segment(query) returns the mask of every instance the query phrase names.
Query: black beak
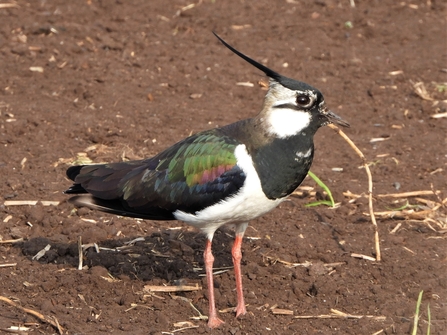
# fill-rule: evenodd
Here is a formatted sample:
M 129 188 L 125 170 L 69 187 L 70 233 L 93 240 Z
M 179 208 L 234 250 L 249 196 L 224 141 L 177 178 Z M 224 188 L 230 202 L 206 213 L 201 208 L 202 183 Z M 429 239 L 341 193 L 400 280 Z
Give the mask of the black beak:
M 344 127 L 350 127 L 350 124 L 337 115 L 331 111 L 326 112 L 324 115 L 330 123 L 336 124 L 341 126 Z

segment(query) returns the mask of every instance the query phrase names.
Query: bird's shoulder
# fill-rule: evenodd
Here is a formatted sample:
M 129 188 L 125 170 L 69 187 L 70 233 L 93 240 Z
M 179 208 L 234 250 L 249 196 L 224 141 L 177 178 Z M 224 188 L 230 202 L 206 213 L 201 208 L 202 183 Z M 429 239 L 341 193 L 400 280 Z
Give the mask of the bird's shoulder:
M 212 129 L 195 134 L 179 142 L 157 155 L 143 162 L 153 167 L 156 164 L 154 171 L 166 171 L 168 181 L 171 182 L 185 181 L 188 186 L 210 182 L 220 175 L 236 166 L 237 162 L 235 151 L 236 147 L 242 143 L 239 140 L 228 135 L 220 129 Z

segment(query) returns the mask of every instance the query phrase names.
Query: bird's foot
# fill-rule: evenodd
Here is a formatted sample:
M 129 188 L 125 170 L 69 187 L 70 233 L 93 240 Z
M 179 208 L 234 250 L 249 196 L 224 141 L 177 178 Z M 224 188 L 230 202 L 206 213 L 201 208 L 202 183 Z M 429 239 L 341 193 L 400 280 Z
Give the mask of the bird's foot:
M 242 315 L 245 315 L 246 313 L 246 309 L 245 304 L 238 304 L 236 308 L 236 317 L 238 317 Z
M 211 328 L 216 328 L 220 326 L 221 324 L 225 323 L 225 322 L 216 316 L 209 316 L 208 321 L 208 327 Z

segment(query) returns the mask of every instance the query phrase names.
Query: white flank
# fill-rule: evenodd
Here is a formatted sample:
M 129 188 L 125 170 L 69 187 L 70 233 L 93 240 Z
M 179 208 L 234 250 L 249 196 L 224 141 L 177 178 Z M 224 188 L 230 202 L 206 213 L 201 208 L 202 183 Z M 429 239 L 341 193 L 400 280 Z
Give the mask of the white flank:
M 280 138 L 286 138 L 295 135 L 299 133 L 309 125 L 311 120 L 311 115 L 307 112 L 303 112 L 290 109 L 282 108 L 278 108 L 272 110 L 267 121 L 268 123 L 268 131 L 273 134 Z
M 235 150 L 235 154 L 238 166 L 243 170 L 247 177 L 243 186 L 236 194 L 198 212 L 192 214 L 177 210 L 174 214 L 175 218 L 201 229 L 207 236 L 211 240 L 215 231 L 221 226 L 228 223 L 241 224 L 258 217 L 268 212 L 277 206 L 283 199 L 270 200 L 265 195 L 262 189 L 261 184 L 253 164 L 251 156 L 247 153 L 245 145 L 238 145 Z

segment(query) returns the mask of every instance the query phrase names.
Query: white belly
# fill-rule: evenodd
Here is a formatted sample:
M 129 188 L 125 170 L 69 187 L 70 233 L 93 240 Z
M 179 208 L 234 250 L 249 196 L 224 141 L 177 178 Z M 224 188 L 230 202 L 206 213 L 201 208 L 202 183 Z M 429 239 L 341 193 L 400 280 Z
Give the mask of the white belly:
M 268 212 L 277 206 L 286 198 L 272 200 L 267 198 L 263 192 L 260 181 L 253 164 L 251 156 L 247 153 L 245 145 L 238 145 L 235 150 L 235 154 L 238 166 L 243 170 L 247 177 L 243 187 L 236 194 L 193 214 L 177 210 L 174 214 L 175 218 L 201 229 L 211 239 L 216 229 L 225 224 L 230 223 L 245 223 Z

